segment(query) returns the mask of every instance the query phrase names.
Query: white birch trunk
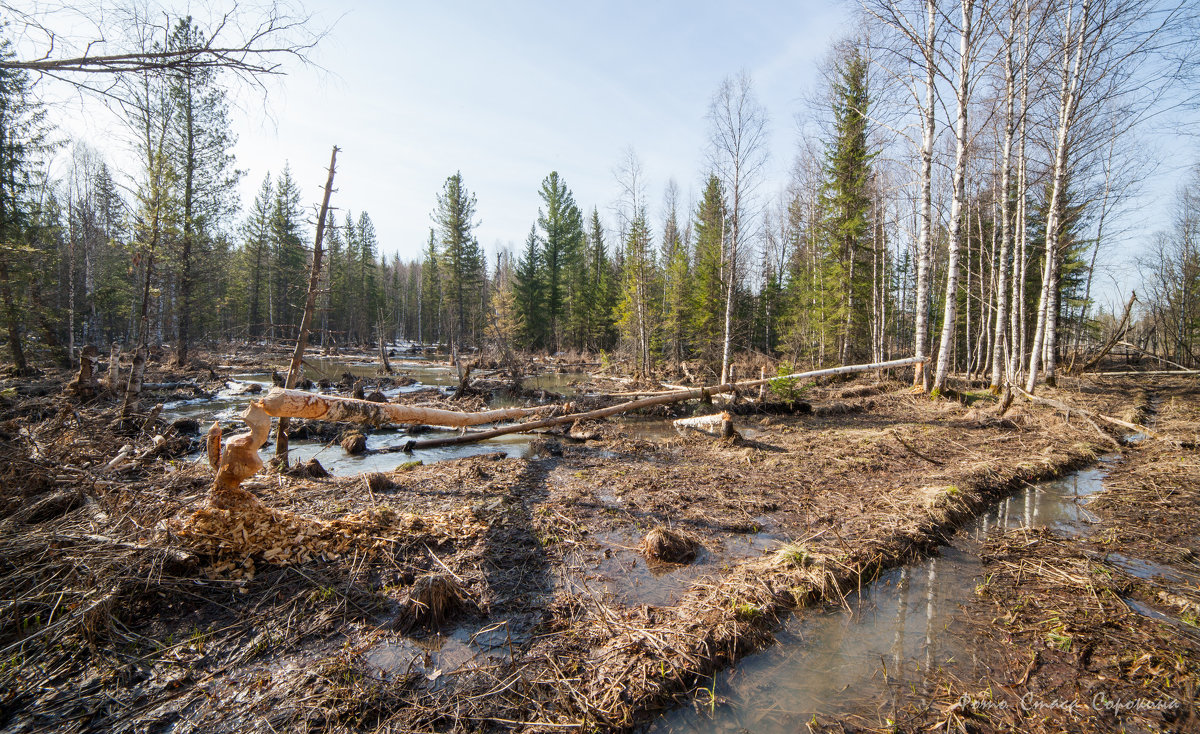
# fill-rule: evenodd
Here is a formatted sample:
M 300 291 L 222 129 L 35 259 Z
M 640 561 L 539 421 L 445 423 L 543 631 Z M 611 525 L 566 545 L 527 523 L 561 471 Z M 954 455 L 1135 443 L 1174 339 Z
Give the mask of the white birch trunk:
M 956 94 L 956 126 L 955 130 L 956 152 L 955 165 L 953 174 L 947 273 L 946 301 L 933 392 L 944 391 L 949 372 L 951 352 L 955 343 L 958 278 L 966 161 L 967 124 L 970 65 L 972 46 L 971 29 L 974 0 L 961 0 L 962 26 L 960 33 L 960 55 Z
M 1001 240 L 997 275 L 995 281 L 996 315 L 995 330 L 992 349 L 992 366 L 990 387 L 993 392 L 998 392 L 1005 377 L 1002 357 L 1003 341 L 1007 330 L 1009 275 L 1009 261 L 1012 250 L 1011 212 L 1009 191 L 1010 185 L 1011 155 L 1014 132 L 1015 76 L 1013 52 L 1016 31 L 1017 5 L 1014 1 L 1010 12 L 1008 37 L 1005 41 L 1004 66 L 1005 84 L 1003 134 L 1001 157 L 1000 208 Z
M 935 127 L 934 105 L 936 61 L 935 57 L 936 23 L 937 12 L 935 0 L 926 0 L 926 33 L 924 50 L 926 95 L 922 116 L 922 144 L 920 154 L 920 209 L 917 248 L 917 275 L 915 313 L 915 356 L 924 358 L 929 352 L 929 328 L 932 215 L 932 163 Z M 922 365 L 914 371 L 914 386 L 928 392 L 930 381 L 928 373 Z
M 1045 239 L 1045 262 L 1038 315 L 1025 390 L 1032 393 L 1035 387 L 1040 359 L 1045 359 L 1047 380 L 1052 384 L 1055 368 L 1056 315 L 1058 303 L 1058 232 L 1067 162 L 1067 146 L 1077 106 L 1090 4 L 1090 0 L 1082 0 L 1078 31 L 1076 33 L 1069 8 L 1064 29 L 1062 71 L 1058 117 L 1058 125 L 1053 162 L 1051 197 L 1048 206 Z

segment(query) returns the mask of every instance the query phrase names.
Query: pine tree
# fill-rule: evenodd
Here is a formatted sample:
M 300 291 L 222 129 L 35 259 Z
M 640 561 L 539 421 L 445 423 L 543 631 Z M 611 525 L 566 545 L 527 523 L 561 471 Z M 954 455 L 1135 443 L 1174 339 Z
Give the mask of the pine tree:
M 180 297 L 178 302 L 176 363 L 186 365 L 191 337 L 193 315 L 197 308 L 196 290 L 217 281 L 218 271 L 208 253 L 225 218 L 237 208 L 234 194 L 239 173 L 233 168 L 233 157 L 229 152 L 237 140 L 231 131 L 224 91 L 217 83 L 217 69 L 189 69 L 171 75 L 169 93 L 171 108 L 170 128 L 172 159 L 181 207 L 181 229 L 178 256 L 178 280 Z M 206 43 L 202 33 L 190 16 L 179 21 L 168 43 L 169 51 L 199 47 Z M 208 291 L 202 301 L 211 304 L 217 295 Z

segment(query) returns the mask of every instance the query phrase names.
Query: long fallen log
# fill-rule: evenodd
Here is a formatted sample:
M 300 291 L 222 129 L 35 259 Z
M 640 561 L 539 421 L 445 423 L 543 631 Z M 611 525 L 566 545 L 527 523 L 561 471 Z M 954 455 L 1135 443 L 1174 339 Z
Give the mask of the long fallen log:
M 541 406 L 533 408 L 511 408 L 472 413 L 397 404 L 379 403 L 351 398 L 323 395 L 296 390 L 274 388 L 260 401 L 264 411 L 270 416 L 368 424 L 373 425 L 397 424 L 432 425 L 458 427 L 472 426 L 522 418 L 542 414 L 558 406 Z
M 1088 374 L 1087 377 L 1146 376 L 1195 376 L 1200 375 L 1200 370 L 1188 369 L 1183 369 L 1179 370 L 1158 370 L 1097 372 Z
M 1068 404 L 1064 402 L 1031 394 L 1018 386 L 1013 386 L 1015 391 L 1033 403 L 1052 407 L 1068 415 L 1073 412 L 1087 417 L 1093 420 L 1099 420 L 1128 429 L 1135 432 L 1139 432 L 1153 438 L 1158 438 L 1158 434 L 1145 426 L 1104 415 L 1100 413 Z
M 763 379 L 671 392 L 647 397 L 592 411 L 556 416 L 540 420 L 517 424 L 466 435 L 407 442 L 406 447 L 408 451 L 468 443 L 508 434 L 533 430 L 586 420 L 595 420 L 643 408 L 705 398 L 717 394 L 732 393 L 776 381 L 806 379 L 814 379 L 819 377 L 901 367 L 925 362 L 925 358 L 912 357 L 888 362 L 838 367 Z

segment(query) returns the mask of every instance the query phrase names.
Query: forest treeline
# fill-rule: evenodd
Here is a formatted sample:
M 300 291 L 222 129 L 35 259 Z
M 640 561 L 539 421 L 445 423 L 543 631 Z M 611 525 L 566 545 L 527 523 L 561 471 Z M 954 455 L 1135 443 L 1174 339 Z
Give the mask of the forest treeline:
M 476 237 L 478 203 L 461 171 L 431 195 L 431 229 L 418 259 L 383 254 L 407 243 L 379 242 L 370 214 L 344 200 L 327 234 L 312 342 L 329 347 L 402 339 L 453 346 L 602 353 L 625 357 L 638 374 L 700 370 L 706 378 L 726 378 L 735 355 L 753 351 L 795 366 L 866 362 L 915 355 L 932 357 L 923 386 L 940 391 L 950 373 L 967 372 L 1000 384 L 1052 380 L 1063 361 L 1084 360 L 1120 323 L 1123 309 L 1097 306 L 1098 271 L 1131 236 L 1119 227 L 1147 169 L 1136 136 L 1165 99 L 1186 95 L 1195 10 L 1186 5 L 1134 0 L 862 1 L 858 36 L 832 43 L 822 86 L 807 102 L 788 182 L 765 181 L 767 116 L 746 73 L 726 78 L 711 99 L 707 160 L 686 201 L 673 179 L 652 211 L 640 160 L 628 150 L 615 174 L 615 202 L 579 203 L 560 172 L 546 172 L 526 240 L 488 255 Z M 7 352 L 19 372 L 40 358 L 68 364 L 82 345 L 167 346 L 180 364 L 199 341 L 294 339 L 303 309 L 313 245 L 310 212 L 286 164 L 263 180 L 252 202 L 237 202 L 238 171 L 221 68 L 144 70 L 123 76 L 116 88 L 140 169 L 117 172 L 84 142 L 56 142 L 50 111 L 37 102 L 29 71 L 0 65 L 0 283 Z M 1200 174 L 1200 168 L 1178 192 L 1174 221 L 1162 223 L 1141 265 L 1137 304 L 1122 336 L 1139 348 L 1181 365 L 1200 366 Z M 165 44 L 176 51 L 204 43 L 202 28 L 181 17 Z M 54 157 L 68 162 L 60 176 L 46 173 Z

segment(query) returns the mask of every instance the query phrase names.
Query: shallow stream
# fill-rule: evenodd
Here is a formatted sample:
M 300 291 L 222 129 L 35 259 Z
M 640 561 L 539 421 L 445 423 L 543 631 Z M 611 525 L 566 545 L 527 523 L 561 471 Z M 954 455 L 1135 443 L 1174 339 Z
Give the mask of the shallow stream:
M 512 456 L 527 456 L 534 436 L 527 434 L 511 434 L 476 443 L 404 452 L 375 453 L 353 456 L 344 451 L 337 442 L 325 442 L 313 439 L 291 439 L 289 449 L 291 460 L 303 462 L 315 457 L 333 475 L 348 475 L 373 471 L 391 471 L 401 464 L 418 460 L 428 463 L 500 451 Z M 193 418 L 200 420 L 202 431 L 213 421 L 219 421 L 225 431 L 243 430 L 239 416 L 249 401 L 272 387 L 271 373 L 267 371 L 234 373 L 222 389 L 211 399 L 201 398 L 171 402 L 164 405 L 164 417 L 168 419 Z M 406 355 L 389 360 L 397 376 L 408 376 L 417 381 L 411 385 L 380 390 L 387 398 L 432 387 L 450 390 L 459 383 L 456 369 L 426 356 Z M 305 377 L 314 381 L 326 378 L 337 382 L 345 372 L 366 379 L 379 377 L 378 362 L 359 354 L 357 357 L 331 358 L 305 357 Z M 583 372 L 542 373 L 523 381 L 524 387 L 566 394 L 574 394 L 573 384 L 588 377 Z M 374 429 L 367 433 L 367 449 L 376 450 L 400 446 L 412 438 L 402 427 Z M 259 450 L 265 462 L 273 455 L 273 442 Z M 431 428 L 423 437 L 432 437 L 445 432 Z M 517 402 L 497 400 L 496 407 Z M 249 392 L 257 384 L 260 392 Z
M 971 650 L 954 628 L 964 619 L 961 607 L 973 597 L 976 585 L 982 581 L 983 567 L 978 554 L 981 542 L 991 534 L 1019 528 L 1049 528 L 1065 534 L 1088 535 L 1096 519 L 1086 508 L 1085 499 L 1101 489 L 1104 467 L 1112 458 L 1058 480 L 1039 483 L 1003 500 L 959 533 L 932 558 L 884 573 L 877 581 L 847 596 L 845 606 L 812 611 L 792 617 L 776 635 L 777 645 L 747 658 L 712 681 L 709 694 L 701 694 L 700 706 L 674 711 L 651 726 L 649 732 L 749 732 L 760 733 L 801 731 L 814 715 L 830 716 L 878 710 L 880 726 L 900 689 L 921 693 L 927 686 L 925 673 L 950 666 L 963 678 L 970 677 L 977 666 Z

